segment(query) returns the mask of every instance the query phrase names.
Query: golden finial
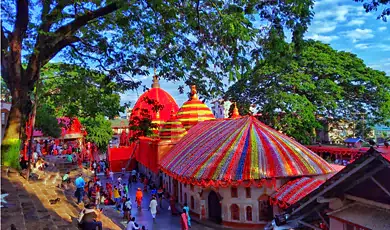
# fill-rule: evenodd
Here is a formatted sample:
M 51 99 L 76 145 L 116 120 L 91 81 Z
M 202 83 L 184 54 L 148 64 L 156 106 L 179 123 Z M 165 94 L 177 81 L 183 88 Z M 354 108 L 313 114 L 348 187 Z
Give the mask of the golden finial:
M 234 103 L 234 107 L 233 112 L 231 118 L 236 118 L 240 117 L 240 115 L 235 101 Z
M 153 88 L 160 88 L 159 80 L 157 75 L 155 74 L 153 77 L 152 89 Z
M 192 85 L 191 88 L 191 99 L 198 99 L 196 87 L 196 85 Z

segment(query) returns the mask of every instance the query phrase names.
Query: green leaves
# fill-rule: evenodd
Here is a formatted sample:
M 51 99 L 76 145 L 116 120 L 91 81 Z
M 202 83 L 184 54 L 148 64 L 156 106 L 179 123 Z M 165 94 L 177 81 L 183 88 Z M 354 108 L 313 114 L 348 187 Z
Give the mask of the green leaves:
M 55 111 L 48 105 L 47 104 L 43 104 L 37 108 L 37 112 L 36 119 L 35 129 L 42 131 L 43 134 L 50 137 L 57 138 L 61 136 L 61 129 L 59 125 L 55 115 Z
M 92 117 L 81 118 L 80 121 L 84 127 L 85 127 L 88 134 L 87 133 L 86 141 L 95 143 L 100 150 L 106 150 L 110 140 L 112 139 L 113 133 L 111 126 L 111 123 L 100 114 L 99 114 L 92 118 Z
M 337 119 L 359 120 L 356 114 L 365 113 L 370 123 L 380 123 L 385 124 L 390 116 L 390 78 L 386 76 L 384 72 L 374 70 L 366 66 L 363 61 L 353 54 L 346 52 L 339 52 L 320 42 L 310 40 L 303 43 L 302 51 L 298 57 L 294 58 L 292 44 L 283 43 L 281 47 L 285 46 L 288 58 L 276 63 L 273 56 L 262 61 L 251 71 L 244 75 L 243 79 L 234 84 L 228 91 L 226 97 L 245 104 L 251 103 L 256 104 L 261 114 L 260 120 L 292 136 L 303 143 L 309 143 L 314 136 L 313 129 L 319 126 L 316 116 L 331 117 Z

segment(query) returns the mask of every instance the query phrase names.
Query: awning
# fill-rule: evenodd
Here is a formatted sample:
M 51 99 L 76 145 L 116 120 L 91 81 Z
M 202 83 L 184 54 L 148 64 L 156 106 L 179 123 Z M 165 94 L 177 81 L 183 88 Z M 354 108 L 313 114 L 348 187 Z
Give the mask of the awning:
M 302 177 L 295 180 L 289 182 L 285 184 L 281 187 L 272 195 L 270 199 L 270 203 L 274 205 L 275 204 L 282 208 L 286 208 L 295 203 L 313 191 L 326 181 L 324 181 L 307 177 Z

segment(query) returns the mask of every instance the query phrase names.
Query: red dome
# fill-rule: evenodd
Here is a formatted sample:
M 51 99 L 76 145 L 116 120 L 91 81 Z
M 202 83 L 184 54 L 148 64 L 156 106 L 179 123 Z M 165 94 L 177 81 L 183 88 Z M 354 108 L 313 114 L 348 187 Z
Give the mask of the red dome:
M 170 119 L 172 112 L 176 113 L 179 109 L 178 105 L 172 96 L 167 92 L 159 87 L 158 78 L 155 76 L 153 81 L 152 88 L 147 91 L 140 96 L 136 103 L 134 107 L 131 115 L 130 120 L 134 119 L 134 117 L 139 116 L 143 113 L 143 110 L 147 110 L 147 114 L 151 115 L 152 121 L 166 121 Z M 163 106 L 158 115 L 152 108 L 153 106 L 147 102 L 150 100 L 155 100 L 159 104 Z

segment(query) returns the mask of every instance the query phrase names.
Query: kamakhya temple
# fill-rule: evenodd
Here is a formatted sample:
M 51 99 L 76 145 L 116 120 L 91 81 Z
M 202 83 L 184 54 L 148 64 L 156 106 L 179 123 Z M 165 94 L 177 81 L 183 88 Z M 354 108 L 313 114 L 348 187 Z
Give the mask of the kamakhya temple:
M 262 123 L 255 116 L 240 116 L 236 107 L 231 118 L 226 119 L 215 119 L 210 109 L 198 98 L 195 85 L 191 87 L 191 97 L 179 108 L 172 96 L 159 87 L 158 77 L 154 77 L 152 88 L 140 96 L 132 111 L 148 110 L 153 122 L 159 125 L 158 132 L 148 137 L 140 137 L 138 141 L 131 143 L 125 143 L 118 148 L 109 148 L 109 158 L 115 171 L 119 171 L 123 168 L 129 169 L 137 164 L 140 171 L 146 174 L 152 173 L 157 184 L 163 186 L 172 195 L 177 198 L 179 204 L 188 203 L 192 215 L 232 227 L 263 227 L 285 208 L 290 206 L 315 189 L 336 172 L 335 168 L 309 149 L 283 134 Z M 146 101 L 152 99 L 165 106 L 160 111 L 154 112 Z M 141 113 L 134 112 L 129 120 L 134 119 Z

